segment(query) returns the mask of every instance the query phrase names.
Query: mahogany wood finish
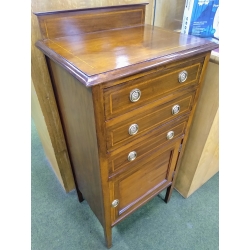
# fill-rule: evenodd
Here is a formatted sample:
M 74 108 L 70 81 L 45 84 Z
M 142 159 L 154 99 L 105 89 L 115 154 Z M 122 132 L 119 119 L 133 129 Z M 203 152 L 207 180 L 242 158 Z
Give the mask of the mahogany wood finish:
M 107 147 L 108 151 L 123 145 L 127 143 L 132 140 L 136 139 L 145 133 L 161 125 L 174 118 L 184 114 L 190 111 L 194 93 L 190 93 L 186 95 L 171 102 L 151 108 L 144 112 L 145 107 L 140 109 L 138 114 L 132 116 L 128 119 L 122 121 L 120 116 L 115 119 L 109 122 L 114 125 L 111 128 L 108 121 L 106 124 L 107 128 Z M 140 127 L 136 134 L 131 136 L 128 132 L 129 126 L 136 123 Z M 172 106 L 179 104 L 181 108 L 179 113 L 175 115 L 172 114 Z
M 160 192 L 167 188 L 165 202 L 169 201 L 173 188 L 183 150 L 180 151 L 181 142 L 184 149 L 196 106 L 211 50 L 219 46 L 213 42 L 195 37 L 183 35 L 149 25 L 144 25 L 145 11 L 145 4 L 132 5 L 47 13 L 37 13 L 44 39 L 37 42 L 36 46 L 43 51 L 46 57 L 53 87 L 65 135 L 80 201 L 84 197 L 104 228 L 106 244 L 109 249 L 112 244 L 112 233 L 111 228 Z M 140 88 L 142 97 L 136 102 L 131 102 L 129 95 L 134 88 Z M 138 133 L 131 136 L 128 132 L 129 126 L 134 123 L 139 125 Z M 188 72 L 187 81 L 179 83 L 179 74 L 184 70 Z M 172 113 L 173 105 L 180 105 L 180 111 L 176 114 Z M 133 159 L 129 158 L 128 154 L 134 151 L 137 156 Z M 104 22 L 102 16 L 111 16 Z M 172 137 L 166 137 L 170 133 L 174 133 Z
M 193 60 L 189 60 L 164 70 L 165 71 L 159 71 L 124 83 L 119 85 L 105 90 L 105 111 L 107 119 L 111 118 L 121 112 L 125 112 L 133 110 L 138 108 L 148 103 L 164 97 L 166 98 L 170 92 L 172 94 L 174 90 L 181 90 L 185 87 L 189 87 L 193 85 L 197 85 L 201 68 L 202 68 L 204 57 L 198 57 Z M 136 88 L 140 89 L 143 93 L 138 102 L 131 103 L 128 97 L 131 91 Z M 178 72 L 185 70 L 188 72 L 188 80 L 181 84 L 178 81 Z M 168 83 L 166 86 L 166 81 Z
M 157 66 L 166 64 L 166 63 L 189 57 L 206 51 L 214 49 L 214 46 L 210 41 L 196 37 L 188 36 L 148 25 L 141 25 L 136 27 L 81 34 L 73 36 L 69 36 L 47 39 L 43 41 L 38 41 L 37 45 L 46 55 L 54 60 L 72 74 L 81 82 L 88 87 L 108 81 L 117 79 L 147 70 L 153 69 Z
M 181 140 L 179 139 L 171 143 L 166 142 L 165 144 L 161 145 L 153 150 L 136 165 L 133 169 L 129 169 L 126 173 L 115 178 L 110 182 L 111 188 L 111 199 L 119 199 L 120 201 L 119 206 L 112 210 L 112 227 L 126 217 L 125 216 L 129 214 L 144 204 L 150 199 L 159 193 L 171 184 L 176 162 L 179 152 L 179 148 Z
M 70 148 L 69 153 L 71 163 L 74 167 L 75 180 L 77 188 L 88 202 L 90 206 L 102 224 L 103 226 L 103 213 L 102 190 L 100 180 L 100 175 L 98 155 L 98 150 L 96 134 L 94 113 L 92 95 L 92 90 L 89 88 L 82 88 L 82 85 L 74 78 L 53 61 L 48 58 L 47 62 L 53 84 L 54 91 L 57 101 L 59 107 L 64 107 L 59 109 L 60 114 L 68 148 Z M 94 182 L 96 188 L 92 189 L 87 188 L 93 184 Z M 86 167 L 82 168 L 83 163 Z
M 126 147 L 119 153 L 116 152 L 111 155 L 114 156 L 109 158 L 111 167 L 110 172 L 115 172 L 116 175 L 118 173 L 122 171 L 117 171 L 123 168 L 125 168 L 124 172 L 128 168 L 132 168 L 134 164 L 135 165 L 136 165 L 139 159 L 144 157 L 148 155 L 150 150 L 162 144 L 167 141 L 166 137 L 168 132 L 173 131 L 174 131 L 174 138 L 181 136 L 184 133 L 186 125 L 186 122 L 182 122 L 181 124 L 176 124 L 168 127 L 166 123 L 158 129 L 157 130 L 153 130 L 155 134 L 154 137 L 152 134 L 149 140 L 144 139 L 143 143 L 139 143 L 135 145 L 130 145 L 129 148 Z M 131 162 L 128 161 L 128 155 L 131 150 L 132 148 L 137 154 L 136 160 L 135 160 Z M 109 176 L 112 177 L 112 175 Z
M 145 20 L 145 7 L 141 4 L 139 5 L 121 5 L 118 7 L 114 6 L 110 7 L 94 8 L 63 11 L 52 12 L 42 13 L 35 13 L 38 17 L 40 24 L 41 31 L 44 39 L 49 38 L 56 38 L 61 37 L 70 36 L 101 31 L 113 29 L 117 29 L 127 27 L 131 27 L 140 25 L 144 24 Z M 67 14 L 70 13 L 70 16 Z

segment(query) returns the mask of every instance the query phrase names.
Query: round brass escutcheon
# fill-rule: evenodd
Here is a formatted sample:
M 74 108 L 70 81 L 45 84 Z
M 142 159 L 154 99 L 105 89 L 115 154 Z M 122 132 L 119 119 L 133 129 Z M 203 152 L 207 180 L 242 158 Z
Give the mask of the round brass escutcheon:
M 132 102 L 136 102 L 140 99 L 141 95 L 141 91 L 138 89 L 133 89 L 130 93 L 130 101 Z
M 180 72 L 179 75 L 178 79 L 180 83 L 181 83 L 185 82 L 188 76 L 188 72 L 184 70 L 185 71 Z
M 133 151 L 129 153 L 128 156 L 128 160 L 131 161 L 135 160 L 137 156 L 137 153 L 134 151 Z
M 178 105 L 174 105 L 172 108 L 172 114 L 174 115 L 178 113 L 179 113 L 180 109 L 180 106 Z
M 118 206 L 119 202 L 118 198 L 117 200 L 116 198 L 112 203 L 112 207 L 114 207 Z
M 128 130 L 128 131 L 130 135 L 134 135 L 138 132 L 139 126 L 136 124 L 132 124 L 132 126 L 131 124 Z
M 172 139 L 174 136 L 174 131 L 170 131 L 166 134 L 168 135 L 166 136 L 168 140 Z

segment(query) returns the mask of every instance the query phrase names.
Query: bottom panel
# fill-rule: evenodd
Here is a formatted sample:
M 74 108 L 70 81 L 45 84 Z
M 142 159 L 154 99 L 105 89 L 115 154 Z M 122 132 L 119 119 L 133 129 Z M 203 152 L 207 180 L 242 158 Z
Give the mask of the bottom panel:
M 138 163 L 138 167 L 129 171 L 110 182 L 111 196 L 111 205 L 113 201 L 113 207 L 111 207 L 112 221 L 115 224 L 151 198 L 158 194 L 162 190 L 171 184 L 179 152 L 179 148 L 181 141 L 181 137 L 173 142 L 164 144 L 153 150 Z

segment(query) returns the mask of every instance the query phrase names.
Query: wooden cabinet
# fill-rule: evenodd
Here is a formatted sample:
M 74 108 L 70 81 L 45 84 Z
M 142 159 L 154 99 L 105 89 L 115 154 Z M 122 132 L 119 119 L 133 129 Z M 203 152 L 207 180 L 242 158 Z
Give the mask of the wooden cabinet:
M 48 13 L 37 13 L 43 38 L 35 44 L 45 55 L 62 123 L 75 180 L 79 201 L 86 200 L 104 228 L 107 247 L 112 245 L 112 227 L 166 188 L 166 203 L 170 199 L 178 169 L 179 160 L 181 159 L 189 131 L 211 50 L 219 46 L 211 41 L 181 34 L 144 24 L 145 18 L 145 4 L 136 4 L 88 9 L 52 12 Z
M 31 67 L 32 85 L 31 83 L 32 93 L 32 116 L 46 156 L 60 183 L 65 191 L 69 192 L 75 189 L 75 185 L 72 172 L 65 140 L 57 107 L 55 98 L 51 86 L 51 82 L 44 57 L 40 50 L 35 47 L 35 42 L 41 39 L 41 34 L 39 30 L 39 24 L 36 16 L 31 12 L 31 60 L 32 62 Z M 42 11 L 45 12 L 77 8 L 91 8 L 112 5 L 123 5 L 129 2 L 132 3 L 137 3 L 146 2 L 143 0 L 121 0 L 117 1 L 103 0 L 74 0 L 66 1 L 36 0 L 31 0 L 31 8 L 32 12 Z M 154 17 L 154 4 L 155 0 L 148 0 L 149 4 L 146 6 L 145 23 L 152 24 Z

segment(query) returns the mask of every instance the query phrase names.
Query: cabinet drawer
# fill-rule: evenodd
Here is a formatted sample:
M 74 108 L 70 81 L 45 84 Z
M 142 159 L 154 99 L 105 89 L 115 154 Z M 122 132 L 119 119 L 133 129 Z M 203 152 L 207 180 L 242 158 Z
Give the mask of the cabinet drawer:
M 160 98 L 164 97 L 170 93 L 177 90 L 181 88 L 186 88 L 192 85 L 197 85 L 199 81 L 199 77 L 204 59 L 205 58 L 202 58 L 195 60 L 191 66 L 190 62 L 178 65 L 169 71 L 169 70 L 153 73 L 149 75 L 117 85 L 113 87 L 108 88 L 104 90 L 104 95 L 105 115 L 107 120 L 114 117 L 118 115 L 132 110 L 154 101 Z M 186 80 L 180 84 L 179 79 L 179 75 L 183 72 L 187 72 L 188 75 Z M 134 96 L 134 98 L 139 97 L 138 101 L 130 101 Z
M 123 172 L 133 168 L 138 165 L 138 163 L 143 157 L 147 157 L 150 151 L 160 145 L 168 141 L 172 141 L 184 134 L 186 126 L 187 121 L 182 121 L 174 124 L 165 124 L 159 128 L 154 130 L 151 134 L 150 140 L 145 140 L 132 146 L 123 148 L 118 152 L 114 151 L 111 155 L 109 159 L 109 167 L 110 177 L 117 174 L 123 173 Z M 131 160 L 131 153 L 136 155 L 135 159 Z M 171 135 L 171 137 L 168 136 Z
M 107 129 L 107 150 L 113 150 L 125 144 L 132 140 L 136 139 L 146 133 L 150 130 L 155 128 L 165 123 L 170 120 L 178 117 L 185 114 L 191 110 L 191 108 L 195 91 L 176 99 L 171 102 L 165 103 L 159 106 L 148 109 L 147 110 L 147 106 L 143 107 L 137 116 L 132 116 L 125 120 L 121 122 L 117 117 L 117 121 L 114 119 L 106 123 Z M 180 111 L 176 114 L 173 114 L 173 109 L 178 106 Z M 131 135 L 131 131 L 135 133 Z
M 110 195 L 111 199 L 110 203 L 115 205 L 111 208 L 111 212 L 112 220 L 115 224 L 117 221 L 143 204 L 155 195 L 171 184 L 174 170 L 175 170 L 176 162 L 179 152 L 178 152 L 181 141 L 180 139 L 169 144 L 165 144 L 151 151 L 148 156 L 143 158 L 137 168 L 132 171 L 129 171 L 122 175 L 110 181 Z

